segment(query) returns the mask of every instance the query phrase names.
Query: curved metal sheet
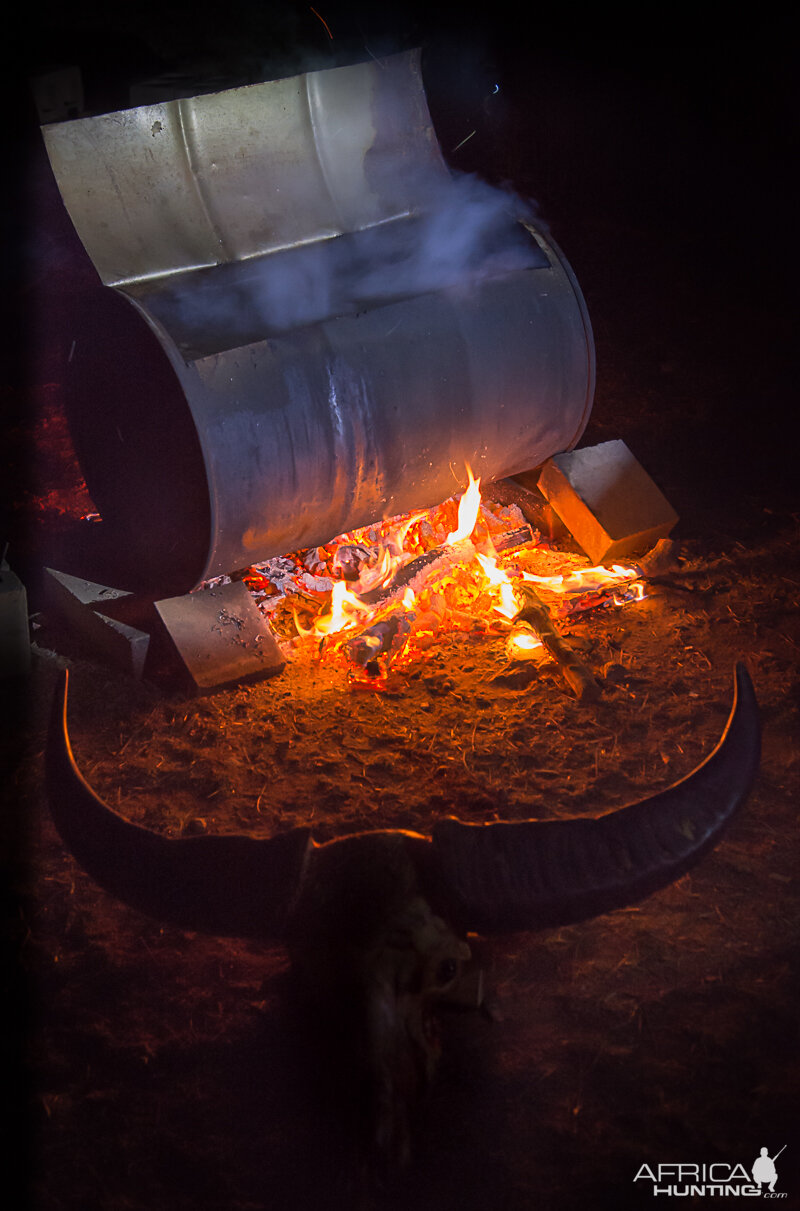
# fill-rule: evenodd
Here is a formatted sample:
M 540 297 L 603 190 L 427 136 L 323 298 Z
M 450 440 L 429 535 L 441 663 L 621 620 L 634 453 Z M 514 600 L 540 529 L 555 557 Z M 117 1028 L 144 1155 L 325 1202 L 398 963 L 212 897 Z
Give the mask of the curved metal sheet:
M 467 295 L 440 293 L 406 299 L 187 362 L 154 318 L 115 292 L 103 291 L 75 321 L 77 337 L 70 369 L 71 422 L 85 476 L 102 515 L 124 531 L 133 556 L 151 568 L 155 583 L 183 591 L 198 581 L 293 549 L 319 543 L 378 518 L 433 505 L 465 485 L 465 463 L 487 481 L 528 469 L 576 443 L 588 421 L 594 386 L 593 347 L 585 311 L 560 261 L 483 282 Z
M 588 419 L 594 388 L 594 350 L 587 308 L 561 251 L 529 221 L 522 224 L 511 200 L 472 178 L 451 179 L 438 151 L 421 85 L 416 53 L 308 76 L 51 128 L 45 133 L 63 193 L 85 244 L 114 290 L 104 288 L 75 307 L 75 341 L 69 369 L 69 410 L 78 453 L 96 505 L 158 590 L 185 591 L 199 580 L 330 538 L 378 518 L 432 505 L 464 486 L 466 463 L 487 481 L 529 469 L 576 443 Z
M 421 77 L 418 51 L 369 62 L 43 127 L 47 151 L 68 212 L 105 285 L 147 281 L 183 271 L 248 259 L 369 227 L 409 213 L 421 204 L 432 180 L 448 176 L 431 124 Z M 410 170 L 396 173 L 398 161 Z

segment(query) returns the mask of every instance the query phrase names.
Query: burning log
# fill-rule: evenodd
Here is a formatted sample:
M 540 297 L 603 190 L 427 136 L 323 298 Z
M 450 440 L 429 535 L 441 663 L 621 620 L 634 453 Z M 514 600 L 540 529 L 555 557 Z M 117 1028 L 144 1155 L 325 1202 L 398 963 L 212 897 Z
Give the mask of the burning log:
M 434 548 L 412 559 L 398 570 L 388 583 L 360 595 L 360 600 L 369 605 L 379 605 L 401 592 L 423 571 L 452 552 L 453 547 L 446 544 Z M 494 547 L 498 553 L 517 549 L 534 541 L 534 532 L 530 526 L 526 525 L 498 536 L 494 540 Z
M 565 678 L 573 691 L 580 700 L 596 700 L 600 695 L 600 688 L 587 666 L 583 663 L 568 642 L 556 631 L 546 606 L 528 583 L 518 587 L 518 593 L 525 603 L 512 620 L 512 624 L 527 623 L 540 639 L 547 650 L 557 662 Z
M 411 619 L 402 611 L 396 611 L 387 617 L 377 622 L 353 638 L 348 645 L 348 652 L 354 663 L 364 668 L 369 675 L 376 676 L 379 672 L 378 658 L 403 645 L 410 631 Z
M 439 546 L 414 558 L 398 570 L 388 583 L 359 595 L 361 600 L 368 605 L 378 606 L 388 601 L 403 591 L 416 576 L 448 554 L 451 549 L 445 546 Z
M 426 646 L 424 632 L 430 640 L 440 627 L 442 617 L 433 609 L 427 609 L 421 612 L 411 603 L 403 602 L 353 637 L 347 644 L 347 652 L 352 663 L 363 668 L 369 677 L 377 677 L 381 674 L 380 657 L 387 657 L 391 660 L 401 651 L 413 636 L 415 647 Z
M 494 539 L 495 550 L 499 553 L 517 549 L 534 541 L 535 534 L 530 526 L 526 525 L 516 530 L 508 532 Z

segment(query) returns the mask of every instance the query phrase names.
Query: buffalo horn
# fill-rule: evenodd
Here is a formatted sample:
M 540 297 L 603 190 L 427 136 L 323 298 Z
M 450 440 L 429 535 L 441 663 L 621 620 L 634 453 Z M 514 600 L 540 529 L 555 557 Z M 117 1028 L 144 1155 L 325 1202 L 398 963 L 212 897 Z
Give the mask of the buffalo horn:
M 67 729 L 68 674 L 65 670 L 54 699 L 46 756 L 46 781 L 52 816 L 62 839 L 82 867 L 109 893 L 148 915 L 183 928 L 222 935 L 261 937 L 280 934 L 294 899 L 310 840 L 310 829 L 299 828 L 265 840 L 239 835 L 168 838 L 126 821 L 103 802 L 88 785 L 75 764 Z
M 734 703 L 722 738 L 708 758 L 687 777 L 650 798 L 595 819 L 539 820 L 469 825 L 449 818 L 433 826 L 433 846 L 441 892 L 446 898 L 452 920 L 465 929 L 492 932 L 568 924 L 635 903 L 680 877 L 714 847 L 721 833 L 748 796 L 757 772 L 760 754 L 760 723 L 755 693 L 747 670 L 740 662 L 735 669 Z

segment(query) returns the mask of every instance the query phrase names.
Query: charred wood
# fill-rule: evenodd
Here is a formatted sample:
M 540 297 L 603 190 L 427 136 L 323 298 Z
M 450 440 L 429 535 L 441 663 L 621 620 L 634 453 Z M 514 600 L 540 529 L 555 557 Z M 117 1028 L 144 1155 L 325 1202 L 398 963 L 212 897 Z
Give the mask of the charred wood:
M 388 583 L 360 595 L 360 599 L 368 605 L 379 605 L 391 599 L 405 588 L 422 572 L 453 551 L 453 547 L 442 545 L 415 557 L 397 571 Z M 505 551 L 514 550 L 533 542 L 535 535 L 530 526 L 526 525 L 498 536 L 493 540 L 495 549 L 499 553 Z

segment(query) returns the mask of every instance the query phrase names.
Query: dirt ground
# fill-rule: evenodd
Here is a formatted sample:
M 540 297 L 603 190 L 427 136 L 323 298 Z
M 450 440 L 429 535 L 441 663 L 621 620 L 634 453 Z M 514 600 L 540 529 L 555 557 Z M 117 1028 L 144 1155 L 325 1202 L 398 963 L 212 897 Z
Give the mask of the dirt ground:
M 651 1206 L 651 1182 L 633 1180 L 643 1165 L 675 1162 L 752 1164 L 762 1146 L 786 1149 L 777 1168 L 785 1206 L 800 1206 L 798 1123 L 798 857 L 798 505 L 781 440 L 790 322 L 767 243 L 729 260 L 733 222 L 716 232 L 686 183 L 668 222 L 648 191 L 663 183 L 629 103 L 636 94 L 720 191 L 728 185 L 732 135 L 718 116 L 674 115 L 676 93 L 642 73 L 590 70 L 543 69 L 535 84 L 507 57 L 507 105 L 489 157 L 491 172 L 541 196 L 587 296 L 598 348 L 598 396 L 584 444 L 621 436 L 679 510 L 680 569 L 636 605 L 584 614 L 565 630 L 604 687 L 598 703 L 579 703 L 556 673 L 516 690 L 492 680 L 505 658 L 501 639 L 447 638 L 390 693 L 352 692 L 341 671 L 298 659 L 275 679 L 194 699 L 131 680 L 76 653 L 46 614 L 38 590 L 41 566 L 73 546 L 86 504 L 61 417 L 57 351 L 48 352 L 47 323 L 37 346 L 39 361 L 5 445 L 9 464 L 32 446 L 33 483 L 18 484 L 13 521 L 39 627 L 23 717 L 5 731 L 23 753 L 12 774 L 10 938 L 18 950 L 18 1147 L 32 1211 L 342 1211 L 362 1200 L 376 1211 L 548 1211 Z M 75 866 L 49 819 L 40 776 L 47 713 L 59 668 L 72 669 L 71 728 L 76 757 L 96 790 L 129 818 L 172 836 L 196 828 L 261 836 L 308 822 L 318 840 L 372 827 L 426 830 L 442 814 L 470 821 L 597 814 L 650 793 L 687 774 L 716 743 L 728 714 L 734 660 L 745 660 L 756 684 L 764 728 L 762 769 L 755 791 L 717 851 L 687 877 L 636 907 L 568 928 L 480 940 L 489 1014 L 447 1013 L 442 1068 L 418 1119 L 412 1165 L 364 1196 L 357 1174 L 352 1083 L 335 1040 L 294 1000 L 284 950 L 185 933 L 141 917 L 104 894 Z M 614 120 L 614 152 L 645 184 L 622 184 L 593 151 L 595 128 Z M 55 219 L 42 235 L 56 253 L 69 245 Z M 71 264 L 65 252 L 56 286 L 68 291 Z M 573 134 L 574 158 L 556 150 L 565 131 Z

